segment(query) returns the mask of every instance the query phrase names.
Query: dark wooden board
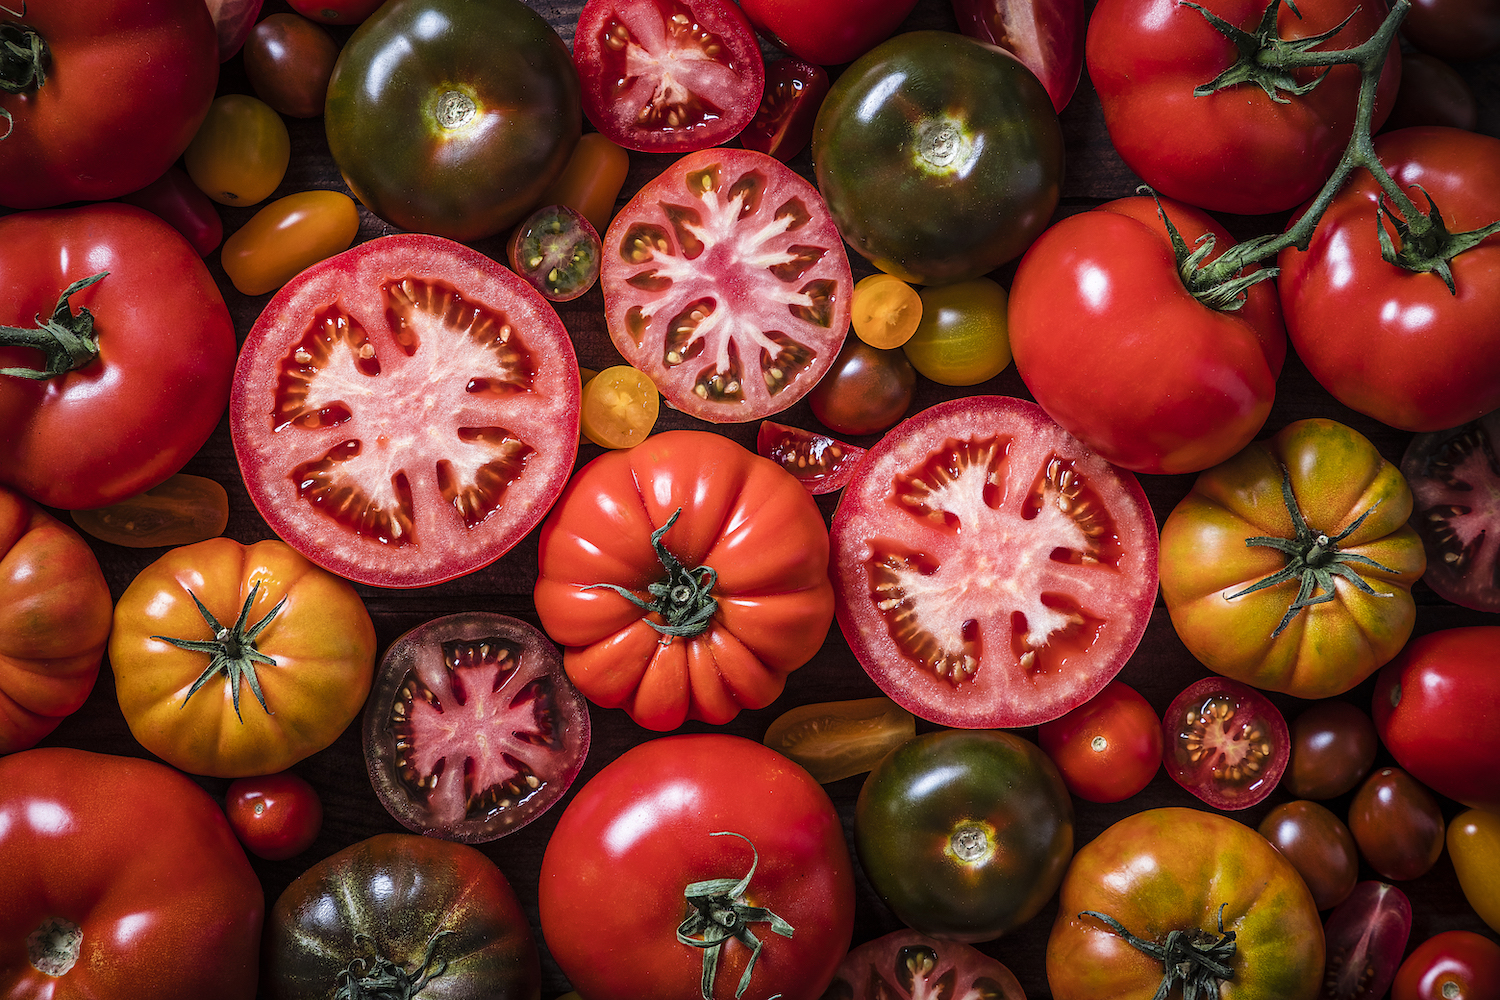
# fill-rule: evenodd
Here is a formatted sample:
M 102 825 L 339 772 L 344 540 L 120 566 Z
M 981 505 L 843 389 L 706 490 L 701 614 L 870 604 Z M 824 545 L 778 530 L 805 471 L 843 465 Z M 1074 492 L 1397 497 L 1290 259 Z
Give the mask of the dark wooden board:
M 322 833 L 310 852 L 287 862 L 254 862 L 270 904 L 295 877 L 316 860 L 369 835 L 403 830 L 382 808 L 366 775 L 357 722 L 333 745 L 294 768 L 317 787 L 327 812 Z M 483 571 L 444 585 L 409 591 L 359 587 L 376 624 L 381 650 L 407 628 L 459 609 L 499 611 L 537 623 L 530 595 L 536 572 L 536 535 Z M 1097 98 L 1086 79 L 1062 116 L 1068 167 L 1060 216 L 1133 193 L 1138 182 L 1108 142 Z M 835 626 L 815 659 L 790 677 L 784 696 L 768 709 L 743 713 L 723 730 L 758 740 L 774 717 L 799 704 L 878 695 Z M 1121 676 L 1161 711 L 1180 690 L 1207 671 L 1182 647 L 1159 600 L 1145 639 Z M 1370 437 L 1388 459 L 1398 461 L 1410 437 L 1335 403 L 1292 355 L 1281 378 L 1266 434 L 1300 417 L 1323 415 L 1348 423 Z M 546 998 L 565 992 L 569 986 L 540 939 L 536 897 L 539 861 L 561 809 L 560 805 L 528 827 L 482 848 L 510 877 L 542 945 Z M 150 756 L 131 736 L 116 702 L 107 664 L 88 703 L 44 742 L 127 755 Z M 1431 873 L 1402 885 L 1417 914 L 1411 944 L 1454 927 L 1488 932 L 1465 901 L 1446 855 Z M 246 495 L 224 422 L 184 471 L 217 479 L 230 491 L 231 513 L 227 535 L 245 542 L 273 536 Z M 276 197 L 311 188 L 345 189 L 328 151 L 321 118 L 289 121 L 293 162 Z M 1044 970 L 1044 947 L 1056 910 L 1055 902 L 1026 926 L 982 948 L 1009 964 L 1033 1000 L 1050 996 Z M 1077 843 L 1082 845 L 1128 813 L 1158 806 L 1201 804 L 1160 773 L 1143 793 L 1124 803 L 1104 807 L 1075 800 Z M 605 330 L 598 289 L 559 308 L 583 365 L 597 369 L 621 362 Z M 619 711 L 593 709 L 593 745 L 579 785 L 622 751 L 653 736 Z M 1481 98 L 1481 131 L 1500 136 L 1500 59 L 1459 67 Z M 131 550 L 96 541 L 94 546 L 116 599 L 138 572 L 161 554 L 161 549 Z M 1418 634 L 1465 624 L 1497 623 L 1496 617 L 1449 606 L 1418 584 Z M 856 944 L 900 926 L 859 875 Z M 1013 368 L 987 384 L 965 392 L 921 381 L 912 412 L 968 391 L 1029 396 Z M 216 252 L 208 257 L 242 340 L 270 296 L 244 297 L 226 280 Z M 1159 523 L 1186 492 L 1193 477 L 1142 476 L 1143 483 Z M 921 0 L 903 29 L 955 27 L 947 0 Z M 569 44 L 580 0 L 532 0 Z M 668 164 L 671 157 L 634 154 L 622 200 Z M 854 777 L 827 786 L 850 834 L 853 808 L 862 778 Z M 1284 218 L 1223 218 L 1238 238 L 1281 229 Z M 221 93 L 251 93 L 238 56 L 223 66 Z M 819 427 L 805 401 L 778 416 L 780 421 L 815 429 Z M 1289 795 L 1279 791 L 1262 804 L 1233 816 L 1252 825 Z M 394 229 L 362 209 L 359 241 Z M 753 449 L 755 425 L 712 427 Z M 255 210 L 220 208 L 228 234 L 243 225 Z M 657 429 L 707 426 L 666 409 Z M 1368 710 L 1373 682 L 1369 680 L 1344 697 Z M 504 260 L 502 236 L 474 243 L 479 250 Z M 1306 703 L 1277 695 L 1273 699 L 1291 719 Z M 226 780 L 198 779 L 211 793 L 222 796 Z M 811 163 L 805 151 L 792 164 L 810 178 Z M 270 0 L 263 14 L 289 9 L 282 0 Z M 820 509 L 831 517 L 836 497 L 823 497 Z M 579 456 L 580 465 L 600 452 L 587 444 Z M 1326 804 L 1343 816 L 1348 796 Z M 871 268 L 851 253 L 858 274 Z M 1450 819 L 1460 807 L 1444 800 Z M 350 29 L 333 29 L 341 43 Z M 997 275 L 1008 284 L 1009 268 Z

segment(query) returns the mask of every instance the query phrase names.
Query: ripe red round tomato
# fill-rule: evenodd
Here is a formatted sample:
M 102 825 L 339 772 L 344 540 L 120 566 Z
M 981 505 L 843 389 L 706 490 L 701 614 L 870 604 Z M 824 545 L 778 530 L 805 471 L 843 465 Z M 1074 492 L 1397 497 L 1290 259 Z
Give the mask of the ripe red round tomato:
M 1290 744 L 1287 726 L 1279 710 L 1257 690 L 1224 677 L 1207 677 L 1191 685 L 1175 698 L 1163 714 L 1164 766 L 1174 781 L 1214 808 L 1226 810 L 1244 809 L 1259 803 L 1274 790 L 1289 762 Z
M 1144 632 L 1157 591 L 1157 537 L 1154 518 L 1136 478 L 1108 464 L 1063 431 L 1031 402 L 1003 396 L 979 396 L 939 403 L 894 427 L 865 457 L 840 501 L 832 522 L 830 570 L 837 591 L 839 624 L 857 659 L 886 694 L 914 714 L 940 725 L 976 728 L 1029 726 L 1057 718 L 1097 694 L 1120 670 Z
M 848 329 L 853 281 L 844 245 L 816 188 L 775 158 L 749 150 L 716 147 L 683 157 L 645 185 L 616 216 L 605 236 L 600 279 L 610 337 L 627 361 L 650 377 L 667 401 L 686 414 L 714 422 L 752 421 L 787 408 L 808 392 L 832 364 Z
M 1161 720 L 1143 696 L 1119 680 L 1112 680 L 1098 695 L 1058 719 L 1040 725 L 1037 742 L 1057 765 L 1070 792 L 1086 800 L 1098 803 L 1117 802 L 1137 794 L 1147 786 L 1161 767 L 1163 748 Z
M 832 2 L 817 0 L 743 0 L 741 6 L 755 28 L 788 52 L 802 59 L 824 66 L 832 66 L 850 62 L 893 34 L 914 7 L 916 0 L 839 0 Z
M 1452 930 L 1437 934 L 1417 946 L 1400 966 L 1392 986 L 1391 1000 L 1500 1000 L 1500 944 L 1476 932 L 1464 930 Z
M 661 738 L 633 747 L 607 765 L 572 798 L 546 846 L 538 886 L 541 928 L 549 950 L 575 988 L 592 1000 L 698 1000 L 705 995 L 751 999 L 818 1000 L 848 949 L 854 921 L 854 880 L 840 819 L 826 793 L 802 768 L 757 742 L 722 734 L 696 734 Z
M 296 856 L 311 847 L 321 830 L 323 815 L 322 803 L 315 789 L 304 779 L 288 770 L 268 775 L 238 779 L 230 783 L 225 795 L 225 812 L 234 833 L 250 853 L 267 860 L 285 860 Z
M 356 582 L 389 587 L 416 587 L 453 579 L 493 562 L 538 524 L 572 472 L 578 441 L 579 378 L 576 357 L 566 330 L 551 306 L 513 271 L 466 247 L 432 235 L 398 234 L 370 240 L 301 272 L 272 299 L 248 334 L 235 375 L 229 422 L 235 451 L 251 497 L 272 529 L 314 562 Z

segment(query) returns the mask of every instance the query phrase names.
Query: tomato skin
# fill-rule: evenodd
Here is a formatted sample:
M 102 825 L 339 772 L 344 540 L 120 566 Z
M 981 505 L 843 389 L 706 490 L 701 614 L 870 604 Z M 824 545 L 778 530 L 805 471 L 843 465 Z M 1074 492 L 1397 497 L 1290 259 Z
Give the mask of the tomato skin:
M 1437 631 L 1414 639 L 1380 673 L 1374 689 L 1372 714 L 1381 739 L 1403 769 L 1434 791 L 1476 808 L 1500 811 L 1500 791 L 1492 764 L 1500 750 L 1500 733 L 1493 721 L 1500 712 L 1500 677 L 1493 667 L 1500 656 L 1500 626 L 1476 626 Z
M 1240 310 L 1220 313 L 1195 300 L 1182 283 L 1165 226 L 1151 197 L 1121 199 L 1059 221 L 1040 236 L 1021 259 L 1011 290 L 1009 310 L 1010 342 L 1018 372 L 1033 396 L 1053 419 L 1108 460 L 1136 472 L 1173 474 L 1201 471 L 1232 456 L 1253 439 L 1269 415 L 1287 346 L 1275 291 L 1267 281 L 1251 287 Z M 1163 198 L 1162 206 L 1190 246 L 1203 233 L 1213 233 L 1218 254 L 1234 243 L 1226 230 L 1204 213 Z
M 1087 70 L 1099 94 L 1111 141 L 1132 170 L 1161 194 L 1208 210 L 1253 215 L 1287 210 L 1310 198 L 1334 169 L 1353 131 L 1360 76 L 1355 66 L 1336 66 L 1310 93 L 1274 101 L 1256 84 L 1240 84 L 1200 98 L 1193 89 L 1214 80 L 1235 61 L 1236 47 L 1197 11 L 1171 0 L 1101 0 L 1090 17 L 1086 47 Z M 1332 29 L 1352 13 L 1350 21 L 1323 49 L 1346 49 L 1373 36 L 1385 12 L 1350 0 L 1315 0 L 1278 11 L 1277 30 L 1282 38 L 1303 38 Z M 1260 0 L 1217 0 L 1204 6 L 1232 24 L 1253 33 L 1266 7 Z M 1399 86 L 1400 51 L 1393 45 L 1377 86 L 1373 131 L 1383 123 Z M 1300 70 L 1297 79 L 1309 80 L 1319 71 Z
M 1483 921 L 1493 930 L 1500 932 L 1500 815 L 1483 810 L 1473 809 L 1460 814 L 1449 822 L 1446 835 L 1446 846 L 1465 897 Z
M 1383 260 L 1374 225 L 1380 189 L 1358 170 L 1320 219 L 1306 253 L 1290 247 L 1277 257 L 1281 270 L 1277 283 L 1288 331 L 1297 353 L 1317 381 L 1343 404 L 1398 429 L 1425 432 L 1456 427 L 1500 407 L 1500 240 L 1493 236 L 1450 261 L 1457 294 L 1452 296 L 1438 274 L 1414 274 Z M 1451 233 L 1480 229 L 1500 216 L 1500 189 L 1479 179 L 1500 175 L 1500 137 L 1429 126 L 1378 135 L 1374 149 L 1398 186 L 1425 212 L 1430 195 Z M 1340 334 L 1353 326 L 1364 331 L 1356 344 Z M 1380 224 L 1396 240 L 1391 222 L 1380 215 Z
M 140 189 L 158 177 L 181 155 L 207 113 L 218 81 L 218 46 L 213 19 L 204 0 L 170 0 L 146 5 L 130 0 L 109 0 L 87 4 L 32 4 L 18 19 L 41 35 L 48 52 L 48 83 L 25 94 L 0 93 L 0 105 L 12 118 L 0 150 L 0 204 L 19 209 L 49 207 L 76 200 L 105 200 Z
M 1402 769 L 1385 767 L 1373 772 L 1354 795 L 1349 808 L 1348 825 L 1364 860 L 1384 878 L 1394 881 L 1414 880 L 1429 871 L 1441 856 L 1444 845 L 1444 819 L 1436 798 L 1418 781 Z
M 1491 939 L 1473 931 L 1451 930 L 1434 935 L 1419 945 L 1408 955 L 1398 971 L 1392 986 L 1391 1000 L 1500 1000 L 1500 945 Z
M 899 348 L 883 349 L 871 346 L 856 336 L 846 339 L 834 362 L 809 394 L 809 405 L 818 420 L 836 433 L 854 436 L 883 432 L 898 422 L 906 415 L 915 395 L 916 371 Z
M 1088 801 L 1099 803 L 1119 802 L 1142 791 L 1160 769 L 1163 751 L 1161 720 L 1145 698 L 1123 682 L 1113 679 L 1097 696 L 1058 719 L 1040 725 L 1037 742 L 1056 764 L 1070 792 Z
M 102 270 L 110 274 L 70 297 L 72 311 L 86 306 L 94 316 L 100 354 L 92 363 L 43 382 L 11 377 L 0 379 L 0 414 L 4 414 L 8 433 L 0 446 L 0 480 L 47 506 L 74 509 L 103 506 L 139 493 L 176 473 L 210 436 L 223 412 L 237 350 L 234 326 L 217 285 L 195 249 L 170 225 L 143 209 L 113 203 L 70 209 L 16 213 L 0 219 L 0 325 L 32 327 L 36 316 L 51 317 L 63 289 Z M 0 347 L 0 367 L 37 365 L 35 351 Z
M 1222 908 L 1223 930 L 1235 932 L 1237 951 L 1230 963 L 1235 976 L 1220 986 L 1222 1000 L 1312 1000 L 1318 996 L 1324 969 L 1324 931 L 1313 899 L 1295 868 L 1254 830 L 1220 814 L 1181 808 L 1159 808 L 1125 817 L 1077 852 L 1061 888 L 1058 913 L 1047 947 L 1047 979 L 1056 1000 L 1096 1000 L 1153 995 L 1163 977 L 1162 962 L 1137 951 L 1095 918 L 1079 916 L 1085 911 L 1104 912 L 1137 936 L 1160 943 L 1171 930 L 1200 931 L 1217 941 Z
M 1296 800 L 1278 805 L 1270 811 L 1257 827 L 1258 831 L 1293 864 L 1304 878 L 1319 910 L 1327 910 L 1343 902 L 1353 890 L 1358 880 L 1359 862 L 1356 844 L 1346 825 L 1331 811 L 1315 802 L 1304 800 Z
M 6 996 L 127 996 L 144 1000 L 252 999 L 256 992 L 264 899 L 261 886 L 216 802 L 186 776 L 155 762 L 63 748 L 37 748 L 0 759 L 0 896 L 8 900 L 0 919 L 0 935 L 10 956 L 0 980 Z M 77 963 L 59 977 L 41 972 L 26 960 L 27 936 L 59 916 L 82 930 Z M 149 836 L 141 835 L 148 815 Z
M 1412 8 L 1402 26 L 1403 36 L 1418 48 L 1446 60 L 1462 62 L 1486 58 L 1500 52 L 1500 5 L 1491 0 L 1414 0 Z
M 259 204 L 280 186 L 290 161 L 290 136 L 281 115 L 260 99 L 242 94 L 227 94 L 216 99 L 202 125 L 184 153 L 184 166 L 195 184 L 213 200 L 226 205 L 245 206 Z
M 311 20 L 328 24 L 355 25 L 363 22 L 377 9 L 381 6 L 384 0 L 288 0 L 290 6 L 298 13 Z
M 1373 722 L 1368 714 L 1350 702 L 1328 699 L 1313 703 L 1294 719 L 1290 727 L 1291 757 L 1283 782 L 1286 790 L 1299 798 L 1321 800 L 1336 798 L 1354 789 L 1370 770 L 1376 759 L 1380 744 Z
M 322 803 L 316 791 L 306 780 L 291 772 L 282 771 L 271 775 L 237 779 L 230 784 L 226 792 L 225 809 L 228 820 L 237 837 L 250 853 L 267 860 L 284 860 L 297 856 L 312 846 L 321 828 L 323 815 Z
M 892 35 L 915 6 L 915 0 L 840 0 L 836 3 L 822 3 L 815 0 L 746 0 L 740 6 L 758 31 L 795 56 L 822 66 L 835 66 L 852 61 Z
M 261 295 L 275 290 L 308 267 L 348 248 L 358 232 L 359 216 L 354 202 L 340 191 L 312 190 L 291 194 L 266 206 L 226 240 L 221 255 L 221 261 L 226 273 L 239 291 L 246 295 Z
M 1087 26 L 1087 7 L 1084 0 L 1041 2 L 1034 0 L 951 0 L 961 33 L 1012 51 L 1042 81 L 1059 115 L 1069 102 L 1081 77 Z
M 257 96 L 281 114 L 299 118 L 312 118 L 324 113 L 327 88 L 340 48 L 328 32 L 311 20 L 291 12 L 278 12 L 270 15 L 255 25 L 245 43 L 243 58 L 246 74 Z
M 708 879 L 739 879 L 751 868 L 753 843 L 755 868 L 743 898 L 751 905 L 767 908 L 789 923 L 795 932 L 788 938 L 757 922 L 748 925 L 765 946 L 753 969 L 744 1000 L 764 1000 L 779 993 L 787 1000 L 817 1000 L 847 951 L 854 920 L 854 876 L 839 817 L 824 790 L 802 768 L 761 744 L 735 736 L 714 733 L 669 736 L 635 746 L 608 764 L 573 797 L 548 842 L 537 887 L 541 926 L 548 948 L 572 984 L 591 1000 L 699 1000 L 703 950 L 678 943 L 676 932 L 685 914 L 684 891 L 692 883 Z M 720 953 L 714 995 L 728 995 L 743 973 L 749 950 L 731 943 Z
M 180 167 L 174 165 L 168 168 L 159 178 L 137 191 L 121 196 L 118 200 L 147 210 L 167 221 L 192 244 L 201 256 L 206 256 L 219 246 L 223 238 L 223 223 L 212 200 L 203 193 Z
M 1012 362 L 1008 326 L 1008 297 L 1003 287 L 989 278 L 977 278 L 966 282 L 925 288 L 921 292 L 922 318 L 914 334 L 902 346 L 904 353 L 921 374 L 943 385 L 961 386 L 976 385 L 1001 374 Z
M 898 930 L 853 948 L 842 963 L 824 1000 L 907 1000 L 918 997 L 984 997 L 988 1000 L 1025 1000 L 1025 992 L 1009 969 L 987 954 L 960 942 L 934 939 L 910 930 Z
M 114 603 L 93 551 L 76 532 L 19 495 L 0 486 L 0 755 L 32 747 L 87 700 L 96 679 L 108 634 Z

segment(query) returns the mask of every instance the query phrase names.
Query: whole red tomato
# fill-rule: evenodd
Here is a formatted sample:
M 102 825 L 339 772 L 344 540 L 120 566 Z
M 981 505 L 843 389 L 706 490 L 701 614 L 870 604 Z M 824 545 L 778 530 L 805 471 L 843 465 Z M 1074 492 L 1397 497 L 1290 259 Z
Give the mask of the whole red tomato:
M 851 941 L 854 915 L 853 871 L 838 814 L 821 786 L 801 767 L 759 743 L 726 734 L 693 734 L 656 739 L 632 748 L 604 768 L 571 800 L 546 847 L 538 888 L 541 927 L 548 947 L 572 985 L 591 1000 L 688 1000 L 735 995 L 747 1000 L 817 1000 L 832 978 Z
M 155 762 L 62 748 L 40 748 L 0 758 L 0 926 L 0 993 L 7 997 L 129 997 L 133 1000 L 249 1000 L 256 996 L 259 945 L 264 905 L 262 888 L 217 804 L 186 776 Z
M 1265 46 L 1251 39 L 1243 52 L 1198 10 L 1174 0 L 1100 0 L 1090 18 L 1086 49 L 1088 73 L 1098 91 L 1111 141 L 1132 170 L 1159 192 L 1209 210 L 1251 215 L 1287 210 L 1310 198 L 1334 169 L 1352 133 L 1361 73 L 1352 65 L 1336 66 L 1310 91 L 1299 96 L 1275 86 L 1276 99 L 1254 81 L 1244 81 L 1199 97 L 1194 89 L 1214 82 L 1239 59 L 1253 63 Z M 1382 22 L 1384 5 L 1360 4 L 1353 0 L 1301 0 L 1278 6 L 1272 34 L 1287 39 L 1307 38 L 1348 22 L 1319 51 L 1345 50 L 1370 38 Z M 1264 0 L 1215 0 L 1203 6 L 1231 25 L 1255 37 L 1266 7 Z M 1373 129 L 1384 123 L 1399 84 L 1399 51 L 1393 46 L 1380 78 Z M 1323 70 L 1303 68 L 1292 73 L 1299 84 L 1313 80 Z
M 1391 1000 L 1449 1000 L 1456 997 L 1465 1000 L 1500 1000 L 1500 946 L 1492 939 L 1469 930 L 1449 930 L 1435 935 L 1417 946 L 1399 967 L 1392 987 Z
M 1251 286 L 1239 308 L 1221 311 L 1197 299 L 1182 281 L 1169 233 L 1150 197 L 1120 199 L 1061 221 L 1045 231 L 1023 256 L 1012 286 L 1009 309 L 1011 345 L 1017 369 L 1034 398 L 1053 419 L 1109 461 L 1134 471 L 1170 474 L 1199 471 L 1230 457 L 1253 439 L 1268 417 L 1287 348 L 1275 291 L 1267 281 Z M 1204 233 L 1213 236 L 1216 257 L 1233 243 L 1227 231 L 1203 212 L 1163 199 L 1160 205 L 1190 248 Z
M 27 369 L 32 375 L 0 370 L 0 480 L 48 506 L 72 509 L 103 506 L 139 493 L 176 473 L 209 437 L 224 410 L 236 356 L 236 335 L 223 298 L 196 250 L 172 227 L 144 209 L 118 204 L 101 204 L 72 209 L 16 213 L 0 219 L 0 369 Z
M 1141 792 L 1158 772 L 1162 764 L 1163 740 L 1161 720 L 1148 701 L 1135 690 L 1119 680 L 1112 680 L 1098 695 L 1058 719 L 1040 725 L 1037 736 L 1039 745 L 1055 762 L 1069 791 L 1085 800 L 1098 803 L 1118 802 Z
M 741 7 L 754 27 L 793 55 L 819 65 L 831 66 L 850 62 L 893 34 L 915 6 L 915 0 L 765 0 L 743 0 Z
M 1395 428 L 1425 432 L 1456 427 L 1500 407 L 1500 235 L 1493 235 L 1450 259 L 1453 292 L 1438 272 L 1413 272 L 1383 259 L 1379 233 L 1381 226 L 1394 242 L 1422 257 L 1429 249 L 1422 240 L 1405 241 L 1379 207 L 1394 208 L 1368 174 L 1361 170 L 1347 183 L 1322 216 L 1305 253 L 1290 247 L 1280 255 L 1278 286 L 1288 332 L 1299 356 L 1317 381 L 1344 404 Z M 1479 230 L 1500 219 L 1500 186 L 1490 181 L 1500 175 L 1500 138 L 1449 128 L 1427 127 L 1400 130 L 1377 137 L 1374 147 L 1387 171 L 1420 211 L 1429 211 L 1429 197 L 1450 234 Z
M 250 853 L 267 860 L 283 860 L 296 856 L 311 847 L 321 829 L 323 814 L 322 803 L 315 789 L 304 779 L 288 770 L 272 774 L 238 779 L 230 784 L 225 797 L 225 813 L 237 837 Z

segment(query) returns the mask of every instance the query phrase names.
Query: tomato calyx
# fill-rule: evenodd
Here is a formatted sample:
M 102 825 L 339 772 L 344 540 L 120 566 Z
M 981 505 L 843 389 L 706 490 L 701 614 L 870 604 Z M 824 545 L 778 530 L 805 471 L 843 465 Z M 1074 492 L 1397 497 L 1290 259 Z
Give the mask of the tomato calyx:
M 239 706 L 239 694 L 242 679 L 246 680 L 263 710 L 271 714 L 260 686 L 255 664 L 276 665 L 276 661 L 256 648 L 255 639 L 282 609 L 287 599 L 286 595 L 260 620 L 247 628 L 248 615 L 257 595 L 260 581 L 253 584 L 234 623 L 227 627 L 222 625 L 192 591 L 187 591 L 215 636 L 209 640 L 193 640 L 154 635 L 153 639 L 166 642 L 185 650 L 208 653 L 213 659 L 194 682 L 184 699 L 183 705 L 215 675 L 223 673 L 229 685 L 236 718 L 243 722 Z
M 688 569 L 661 541 L 683 511 L 679 506 L 661 527 L 651 533 L 651 544 L 666 573 L 665 577 L 646 588 L 655 600 L 646 601 L 618 584 L 593 584 L 583 589 L 610 589 L 644 610 L 659 614 L 665 623 L 647 620 L 647 624 L 665 636 L 691 638 L 704 633 L 717 611 L 717 602 L 711 593 L 717 581 L 717 571 L 707 565 Z
M 85 367 L 99 357 L 98 336 L 95 331 L 92 313 L 81 305 L 75 314 L 68 302 L 71 296 L 107 276 L 108 272 L 98 272 L 67 287 L 60 295 L 52 316 L 44 321 L 39 314 L 33 318 L 38 326 L 30 328 L 0 326 L 0 346 L 28 347 L 43 352 L 46 367 L 40 369 L 19 367 L 0 369 L 0 374 L 42 381 Z
M 1333 578 L 1336 574 L 1366 594 L 1375 594 L 1373 588 L 1351 568 L 1350 563 L 1368 566 L 1392 575 L 1398 572 L 1360 554 L 1339 551 L 1338 544 L 1358 529 L 1380 501 L 1356 517 L 1343 531 L 1331 536 L 1308 525 L 1293 494 L 1289 470 L 1283 464 L 1282 497 L 1294 526 L 1293 538 L 1255 536 L 1244 539 L 1246 546 L 1265 546 L 1282 552 L 1288 560 L 1283 568 L 1240 591 L 1226 596 L 1225 600 L 1233 600 L 1296 578 L 1300 580 L 1298 594 L 1271 635 L 1278 636 L 1303 608 L 1334 601 L 1337 597 Z
M 1200 97 L 1244 83 L 1259 85 L 1271 100 L 1278 103 L 1291 103 L 1281 92 L 1297 96 L 1308 94 L 1325 78 L 1333 64 L 1326 60 L 1326 53 L 1313 53 L 1308 51 L 1337 35 L 1355 15 L 1353 11 L 1336 26 L 1318 35 L 1295 39 L 1282 39 L 1277 32 L 1277 19 L 1282 0 L 1271 0 L 1255 32 L 1247 32 L 1196 3 L 1182 0 L 1182 5 L 1198 11 L 1214 29 L 1226 37 L 1239 52 L 1236 61 L 1213 80 L 1195 88 L 1194 95 Z M 1306 83 L 1298 83 L 1293 70 L 1309 66 L 1321 67 L 1325 71 Z M 1288 0 L 1288 7 L 1300 17 L 1295 5 Z
M 435 932 L 429 940 L 422 964 L 413 971 L 408 971 L 376 951 L 369 962 L 362 957 L 355 957 L 347 967 L 338 974 L 339 988 L 333 995 L 333 1000 L 413 1000 L 431 980 L 444 974 L 447 968 L 447 960 L 442 960 L 434 969 L 433 964 L 440 939 L 455 932 L 446 929 Z M 368 942 L 373 953 L 376 945 L 366 934 L 356 934 L 356 941 Z
M 49 51 L 44 39 L 35 29 L 19 23 L 7 22 L 0 24 L 0 91 L 13 94 L 23 94 L 39 89 L 45 82 Z
M 1183 285 L 1194 298 L 1209 308 L 1223 312 L 1237 311 L 1245 304 L 1247 290 L 1259 282 L 1275 277 L 1276 268 L 1261 268 L 1247 272 L 1243 270 L 1251 261 L 1229 273 L 1205 263 L 1216 247 L 1216 238 L 1212 232 L 1207 232 L 1198 237 L 1192 250 L 1165 210 L 1155 192 L 1148 187 L 1142 186 L 1137 193 L 1149 194 L 1156 203 L 1158 215 L 1166 228 Z
M 1175 985 L 1182 984 L 1182 1000 L 1206 1000 L 1220 995 L 1220 984 L 1234 978 L 1234 970 L 1228 963 L 1236 954 L 1235 932 L 1223 929 L 1223 911 L 1227 904 L 1221 904 L 1218 916 L 1219 937 L 1216 941 L 1210 933 L 1198 928 L 1186 931 L 1179 929 L 1171 930 L 1163 943 L 1144 940 L 1134 935 L 1114 918 L 1096 911 L 1082 911 L 1078 918 L 1092 917 L 1100 921 L 1132 947 L 1163 962 L 1165 976 L 1152 1000 L 1165 1000 Z
M 1415 273 L 1436 273 L 1443 279 L 1450 293 L 1456 296 L 1456 288 L 1449 262 L 1453 257 L 1476 246 L 1488 237 L 1500 231 L 1500 220 L 1480 229 L 1457 234 L 1449 232 L 1435 203 L 1426 190 L 1418 187 L 1427 201 L 1429 212 L 1403 212 L 1399 216 L 1382 196 L 1377 203 L 1379 208 L 1395 227 L 1400 245 L 1399 250 L 1383 225 L 1376 225 L 1382 257 L 1386 262 Z
M 734 995 L 738 998 L 746 992 L 763 944 L 748 925 L 757 922 L 769 923 L 772 932 L 790 939 L 794 933 L 793 925 L 767 908 L 747 905 L 743 898 L 758 864 L 758 852 L 747 836 L 731 831 L 717 831 L 709 836 L 733 836 L 745 841 L 752 851 L 752 863 L 745 875 L 738 879 L 712 879 L 690 883 L 683 893 L 692 910 L 677 928 L 677 939 L 680 943 L 703 950 L 701 993 L 703 1000 L 711 1000 L 719 955 L 725 942 L 731 938 L 752 950 Z

